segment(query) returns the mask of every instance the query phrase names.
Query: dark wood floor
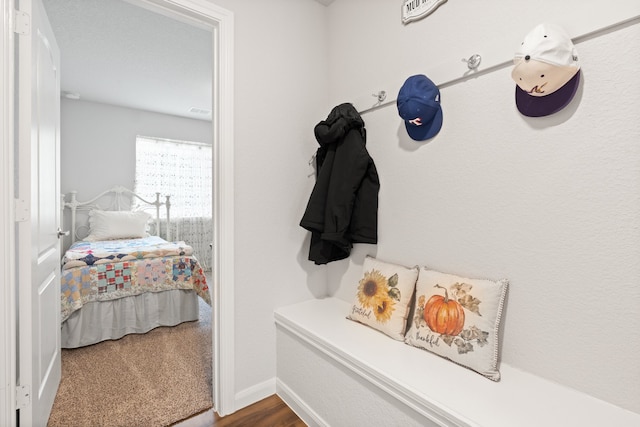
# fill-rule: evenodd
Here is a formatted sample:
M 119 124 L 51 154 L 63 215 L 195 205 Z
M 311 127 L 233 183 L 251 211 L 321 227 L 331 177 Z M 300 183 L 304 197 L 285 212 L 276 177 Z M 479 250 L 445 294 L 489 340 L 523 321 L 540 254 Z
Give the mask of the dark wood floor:
M 265 399 L 225 417 L 220 417 L 211 410 L 204 413 L 178 423 L 173 427 L 239 427 L 243 426 L 252 427 L 305 427 L 306 425 L 277 395 L 273 395 Z

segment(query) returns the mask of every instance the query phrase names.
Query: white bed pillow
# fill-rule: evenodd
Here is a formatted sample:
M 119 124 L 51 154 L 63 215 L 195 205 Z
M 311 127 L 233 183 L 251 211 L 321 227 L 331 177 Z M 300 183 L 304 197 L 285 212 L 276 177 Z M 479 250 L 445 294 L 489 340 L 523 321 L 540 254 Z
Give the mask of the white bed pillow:
M 151 217 L 149 213 L 141 211 L 113 211 L 91 210 L 89 213 L 89 220 L 90 234 L 83 240 L 88 241 L 93 241 L 147 237 L 147 232 L 148 222 Z

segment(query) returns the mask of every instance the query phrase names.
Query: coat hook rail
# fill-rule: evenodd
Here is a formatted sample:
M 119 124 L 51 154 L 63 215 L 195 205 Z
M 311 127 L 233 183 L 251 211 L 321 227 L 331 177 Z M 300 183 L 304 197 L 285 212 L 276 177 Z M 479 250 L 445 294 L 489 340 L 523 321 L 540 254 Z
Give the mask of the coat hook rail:
M 475 54 L 466 59 L 462 58 L 462 62 L 466 63 L 469 70 L 460 75 L 456 72 L 451 72 L 451 64 L 447 65 L 446 70 L 441 67 L 437 67 L 433 70 L 428 70 L 427 75 L 435 82 L 439 89 L 449 87 L 467 79 L 508 67 L 513 65 L 513 60 L 512 51 L 502 51 L 489 56 L 485 55 L 485 63 L 480 70 L 480 65 L 483 59 L 479 54 Z M 634 1 L 633 4 L 630 18 L 627 14 L 625 18 L 591 30 L 578 35 L 572 38 L 575 45 L 607 33 L 616 29 L 636 24 L 640 21 L 640 14 L 637 13 L 638 7 Z M 379 91 L 378 93 L 370 94 L 379 100 L 375 105 L 371 105 L 369 94 L 358 98 L 354 103 L 359 113 L 363 114 L 387 105 L 391 105 L 396 101 L 394 96 L 387 96 L 387 91 Z M 403 80 L 399 77 L 395 84 L 387 86 L 391 93 L 400 88 Z M 496 60 L 501 55 L 505 55 L 505 60 L 500 62 Z M 488 58 L 490 64 L 485 64 Z

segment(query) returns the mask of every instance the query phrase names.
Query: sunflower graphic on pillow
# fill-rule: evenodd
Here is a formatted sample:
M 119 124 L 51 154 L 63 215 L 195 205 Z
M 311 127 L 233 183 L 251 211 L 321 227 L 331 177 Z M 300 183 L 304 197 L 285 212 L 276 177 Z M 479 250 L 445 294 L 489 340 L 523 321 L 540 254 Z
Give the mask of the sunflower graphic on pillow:
M 359 282 L 357 297 L 362 307 L 371 309 L 377 321 L 381 323 L 385 323 L 389 321 L 395 309 L 395 303 L 400 300 L 400 291 L 397 287 L 398 281 L 398 275 L 396 274 L 387 279 L 380 271 L 373 269 L 366 272 L 363 277 Z

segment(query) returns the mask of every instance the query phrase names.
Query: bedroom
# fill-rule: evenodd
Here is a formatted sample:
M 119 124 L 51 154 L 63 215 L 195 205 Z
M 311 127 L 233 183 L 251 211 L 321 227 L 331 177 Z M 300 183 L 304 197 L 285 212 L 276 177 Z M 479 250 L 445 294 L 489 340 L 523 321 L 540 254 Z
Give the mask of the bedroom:
M 134 333 L 144 333 L 160 326 L 172 326 L 210 316 L 211 299 L 206 283 L 212 283 L 212 276 L 201 271 L 211 272 L 212 215 L 211 204 L 211 145 L 212 139 L 211 104 L 212 50 L 211 31 L 199 23 L 174 19 L 130 2 L 118 1 L 45 1 L 44 5 L 61 53 L 61 192 L 68 204 L 63 211 L 63 228 L 71 233 L 63 239 L 63 250 L 90 234 L 90 241 L 116 237 L 142 237 L 142 221 L 147 215 L 110 215 L 115 201 L 122 202 L 122 210 L 129 210 L 131 203 L 151 216 L 152 236 L 157 234 L 156 209 L 125 192 L 113 192 L 98 197 L 100 193 L 115 188 L 131 189 L 147 201 L 153 201 L 158 191 L 162 202 L 171 194 L 170 209 L 159 205 L 161 238 L 187 243 L 187 251 L 148 238 L 140 242 L 75 244 L 74 251 L 65 253 L 62 272 L 63 307 L 61 336 L 63 349 L 81 348 Z M 58 423 L 65 396 L 72 398 L 67 369 L 90 355 L 85 351 L 62 350 L 63 377 L 50 422 Z M 105 277 L 104 286 L 98 284 L 97 293 L 88 292 L 89 284 L 77 280 L 94 276 Z M 126 221 L 124 225 L 137 235 L 126 236 L 108 221 Z M 114 248 L 119 254 L 117 263 L 100 265 Z M 140 386 L 131 384 L 130 394 L 142 393 Z M 96 235 L 99 220 L 106 234 Z M 98 346 L 99 351 L 111 352 L 110 347 Z M 171 228 L 167 229 L 165 220 L 170 214 Z M 88 207 L 80 203 L 96 198 Z M 160 250 L 158 257 L 150 258 L 150 253 Z M 117 352 L 102 357 L 117 358 Z M 99 209 L 89 217 L 89 209 Z M 86 406 L 85 413 L 96 411 Z M 179 414 L 165 419 L 178 419 Z
M 205 274 L 202 270 L 210 271 L 212 262 L 211 156 L 212 128 L 211 112 L 212 46 L 211 30 L 201 21 L 191 21 L 185 17 L 174 19 L 129 2 L 113 1 L 86 2 L 44 1 L 59 45 L 63 47 L 62 69 L 67 69 L 60 96 L 62 128 L 60 188 L 67 203 L 75 199 L 82 203 L 108 189 L 133 188 L 147 200 L 153 200 L 156 191 L 172 195 L 171 232 L 175 240 L 188 241 L 199 260 L 194 264 L 189 249 L 165 252 L 167 256 L 180 255 L 172 260 L 165 258 L 154 267 L 147 263 L 147 271 L 163 272 L 148 283 L 159 290 L 138 295 L 137 285 L 128 286 L 128 269 L 123 269 L 124 288 L 112 290 L 113 295 L 132 290 L 136 297 L 110 300 L 114 305 L 101 314 L 86 311 L 105 304 L 87 304 L 80 309 L 77 299 L 63 310 L 62 349 L 81 347 L 134 332 L 144 332 L 160 325 L 171 325 L 196 319 L 202 307 L 197 296 L 189 291 L 189 283 L 202 284 L 201 300 L 210 305 L 210 296 L 204 281 Z M 61 238 L 63 252 L 74 240 L 86 237 L 87 211 L 74 213 L 66 206 L 63 213 L 63 226 L 70 234 Z M 209 183 L 199 194 L 194 184 L 160 188 L 159 160 L 165 161 L 170 150 L 178 178 L 164 179 L 174 185 L 187 178 Z M 112 194 L 100 200 L 94 208 L 111 210 L 114 199 Z M 161 159 L 148 152 L 140 156 L 140 150 L 161 145 L 163 152 Z M 112 328 L 106 328 L 107 312 L 126 312 L 126 316 L 116 315 Z M 117 197 L 123 196 L 123 209 L 128 210 L 131 202 L 129 194 L 117 191 Z M 87 249 L 92 267 L 99 269 L 95 249 Z M 115 306 L 128 300 L 135 303 L 122 311 Z M 206 180 L 187 173 L 192 171 L 210 177 Z M 142 249 L 147 259 L 154 244 Z M 64 267 L 63 274 L 76 275 L 75 270 Z M 106 292 L 89 298 L 100 300 L 110 293 Z M 93 320 L 72 325 L 82 317 Z M 146 192 L 140 187 L 145 178 L 148 183 Z M 196 160 L 205 163 L 196 171 Z M 168 234 L 162 218 L 163 236 Z M 198 105 L 198 114 L 188 111 Z M 148 175 L 138 174 L 145 167 Z M 145 325 L 139 319 L 149 319 Z
M 145 152 L 137 153 L 137 138 L 144 137 L 199 143 L 212 145 L 211 114 L 211 33 L 206 29 L 167 17 L 125 1 L 90 2 L 44 0 L 44 5 L 61 52 L 61 193 L 66 195 L 75 190 L 78 201 L 87 200 L 112 187 L 120 186 L 134 190 L 136 185 L 146 199 L 154 200 L 155 191 L 150 190 L 154 180 L 145 177 L 159 165 L 152 163 L 142 163 L 142 158 L 151 156 Z M 181 194 L 179 200 L 174 188 L 172 219 L 184 216 L 185 196 Z M 64 228 L 69 230 L 69 217 L 67 213 Z M 185 233 L 173 227 L 174 236 Z M 212 209 L 207 205 L 192 207 L 198 209 Z M 211 258 L 210 252 L 205 252 L 200 258 Z M 63 250 L 69 246 L 69 239 L 65 239 Z M 197 109 L 203 113 L 191 113 L 190 108 Z M 171 191 L 160 191 L 163 197 Z M 211 239 L 211 233 L 203 237 Z M 210 261 L 205 263 L 210 270 Z
M 370 135 L 369 147 L 380 166 L 384 196 L 380 209 L 382 238 L 377 255 L 408 264 L 429 263 L 447 270 L 493 277 L 503 273 L 513 281 L 506 315 L 503 359 L 528 371 L 636 411 L 638 367 L 630 359 L 638 350 L 638 322 L 632 305 L 638 302 L 637 236 L 637 147 L 630 141 L 639 134 L 633 116 L 638 110 L 637 86 L 625 82 L 633 81 L 637 58 L 627 52 L 637 50 L 637 20 L 583 41 L 578 46 L 585 59 L 585 85 L 581 101 L 570 119 L 556 121 L 552 127 L 525 124 L 514 114 L 509 69 L 504 67 L 442 91 L 447 124 L 452 127 L 431 144 L 415 146 L 400 138 L 398 116 L 391 106 L 364 116 Z M 314 2 L 215 2 L 236 14 L 235 50 L 235 226 L 235 349 L 232 402 L 236 409 L 274 391 L 276 372 L 273 308 L 336 292 L 356 275 L 362 258 L 320 269 L 308 264 L 306 233 L 297 226 L 312 185 L 307 164 L 316 146 L 311 131 L 336 103 L 374 92 L 414 71 L 430 72 L 429 61 L 466 66 L 459 60 L 484 49 L 503 25 L 521 36 L 533 25 L 548 18 L 569 26 L 586 22 L 584 10 L 613 13 L 598 2 L 574 2 L 565 7 L 549 1 L 530 11 L 525 4 L 446 2 L 431 16 L 406 28 L 399 24 L 399 7 L 372 1 L 366 19 L 362 19 L 362 2 L 334 2 L 327 8 Z M 602 316 L 586 315 L 602 308 L 595 299 L 610 294 L 624 305 L 626 314 L 611 328 L 602 326 Z M 473 215 L 465 211 L 469 204 L 458 205 L 449 219 L 433 210 L 431 199 L 442 205 L 453 194 L 464 194 L 481 206 Z M 427 39 L 419 54 L 402 43 L 410 36 Z M 456 39 L 470 24 L 476 22 L 477 42 Z M 461 174 L 432 177 L 435 161 Z M 563 309 L 571 308 L 569 316 L 585 326 L 575 335 Z M 402 221 L 394 221 L 394 206 L 407 206 Z M 521 137 L 521 132 L 538 136 L 540 149 Z M 494 166 L 494 175 L 483 175 L 480 166 Z M 495 203 L 497 210 L 482 208 L 482 201 Z M 520 16 L 521 20 L 504 22 L 503 16 Z M 438 47 L 446 42 L 452 53 L 441 52 Z M 422 242 L 433 241 L 439 253 Z M 503 160 L 499 164 L 491 163 L 493 155 Z M 456 232 L 458 220 L 467 226 Z M 592 123 L 610 123 L 600 129 Z M 554 138 L 562 138 L 563 144 L 553 144 Z M 468 186 L 472 174 L 477 184 Z M 478 242 L 488 242 L 493 251 Z

